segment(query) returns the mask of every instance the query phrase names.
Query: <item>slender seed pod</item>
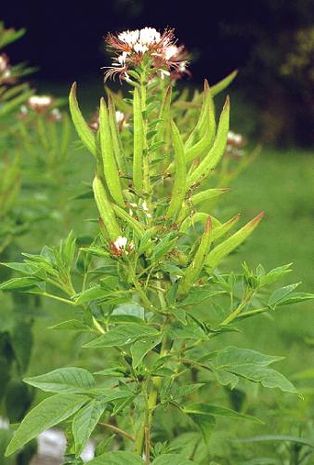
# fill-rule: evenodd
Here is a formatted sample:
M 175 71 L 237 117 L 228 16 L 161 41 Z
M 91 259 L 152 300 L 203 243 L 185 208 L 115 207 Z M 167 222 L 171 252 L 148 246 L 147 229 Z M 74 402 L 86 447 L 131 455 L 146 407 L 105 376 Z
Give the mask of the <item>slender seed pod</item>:
M 95 176 L 93 183 L 93 187 L 94 195 L 96 203 L 99 213 L 101 219 L 111 241 L 115 241 L 117 237 L 121 236 L 121 230 L 117 222 L 115 214 L 112 205 L 109 200 L 106 193 L 105 189 L 101 180 L 98 176 Z
M 107 108 L 103 97 L 100 101 L 99 120 L 99 135 L 101 152 L 103 163 L 104 177 L 110 193 L 115 202 L 122 207 L 125 206 L 121 185 L 120 179 L 114 155 L 111 136 L 110 132 L 110 128 Z
M 205 262 L 206 271 L 209 273 L 217 266 L 224 257 L 228 255 L 244 241 L 255 229 L 261 220 L 264 215 L 264 212 L 262 212 L 254 218 L 238 231 L 230 237 L 220 244 L 213 249 L 208 255 Z
M 131 227 L 138 238 L 141 239 L 145 233 L 145 229 L 142 227 L 141 223 L 131 216 L 123 209 L 117 205 L 113 205 L 113 209 L 116 214 L 119 218 L 123 220 Z
M 172 123 L 172 134 L 173 144 L 174 148 L 175 176 L 171 199 L 166 215 L 167 218 L 171 218 L 175 219 L 181 208 L 186 192 L 186 165 L 184 153 L 184 148 L 181 136 L 177 127 L 173 121 Z
M 115 106 L 113 99 L 109 92 L 108 99 L 108 108 L 109 124 L 111 133 L 112 143 L 113 150 L 116 162 L 119 169 L 122 173 L 126 172 L 124 153 L 121 138 L 117 127 Z
M 179 229 L 180 233 L 186 233 L 190 227 L 194 227 L 197 223 L 202 222 L 203 224 L 207 221 L 208 217 L 208 213 L 202 212 L 195 212 L 192 216 L 188 216 L 182 223 Z M 213 235 L 216 228 L 220 228 L 222 225 L 220 221 L 215 218 L 215 217 L 211 216 L 212 229 L 212 233 Z
M 134 132 L 133 160 L 133 181 L 134 187 L 137 193 L 141 195 L 143 188 L 143 163 L 144 141 L 144 131 L 142 115 L 141 102 L 139 90 L 136 88 L 134 89 L 133 104 Z
M 229 129 L 229 123 L 230 107 L 229 98 L 227 97 L 226 101 L 220 116 L 217 132 L 214 144 L 207 155 L 195 169 L 189 174 L 188 179 L 188 188 L 189 188 L 198 182 L 207 177 L 211 170 L 216 167 L 221 158 L 224 153 L 225 148 Z
M 193 206 L 195 206 L 202 202 L 213 199 L 219 197 L 230 190 L 229 188 L 219 188 L 215 189 L 208 189 L 195 194 L 190 198 L 190 201 Z
M 230 74 L 220 81 L 211 87 L 211 92 L 213 97 L 215 96 L 227 88 L 233 81 L 237 75 L 238 74 L 238 70 L 234 70 L 234 71 L 230 73 Z
M 95 136 L 93 132 L 86 122 L 79 108 L 76 96 L 76 90 L 77 86 L 76 82 L 74 82 L 71 89 L 69 99 L 69 106 L 73 122 L 79 137 L 84 144 L 91 153 L 97 158 L 97 148 L 96 143 Z
M 165 139 L 165 135 L 166 129 L 170 121 L 171 116 L 170 115 L 170 111 L 172 95 L 172 86 L 168 86 L 163 99 L 159 115 L 159 121 L 156 126 L 156 131 L 157 131 L 153 139 L 153 143 L 166 140 Z
M 206 79 L 204 82 L 203 102 L 199 118 L 197 123 L 195 127 L 187 140 L 185 144 L 185 151 L 192 150 L 194 143 L 195 137 L 202 137 L 206 135 L 209 142 L 212 142 L 216 130 L 215 113 L 214 104 L 210 88 Z M 194 152 L 192 152 L 194 159 L 195 157 Z M 192 158 L 192 155 L 189 155 L 189 158 Z
M 229 188 L 219 188 L 217 189 L 208 189 L 193 195 L 193 196 L 186 201 L 182 207 L 178 216 L 177 222 L 180 223 L 185 220 L 188 215 L 192 207 L 194 207 L 200 203 L 219 197 L 230 190 Z
M 204 232 L 201 238 L 199 246 L 196 252 L 193 260 L 186 270 L 182 279 L 179 286 L 178 293 L 182 295 L 187 293 L 193 285 L 198 278 L 201 272 L 205 262 L 206 256 L 207 258 L 209 248 L 212 241 L 212 224 L 211 217 L 208 215 L 207 219 Z
M 224 235 L 238 222 L 240 218 L 240 214 L 238 214 L 236 215 L 226 222 L 215 228 L 214 227 L 213 234 L 213 241 L 217 240 L 218 239 Z

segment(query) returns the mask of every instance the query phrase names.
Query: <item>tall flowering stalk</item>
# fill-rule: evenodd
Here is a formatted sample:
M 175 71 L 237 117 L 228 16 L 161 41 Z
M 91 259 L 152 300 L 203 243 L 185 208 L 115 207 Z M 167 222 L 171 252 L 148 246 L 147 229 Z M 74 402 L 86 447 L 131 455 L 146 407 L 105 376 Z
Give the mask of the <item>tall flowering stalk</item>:
M 97 457 L 89 464 L 140 465 L 191 464 L 200 462 L 197 453 L 199 443 L 207 447 L 206 458 L 210 457 L 210 436 L 217 418 L 223 416 L 242 421 L 260 421 L 256 418 L 215 403 L 212 399 L 218 386 L 235 387 L 242 379 L 295 394 L 296 388 L 270 365 L 280 359 L 251 350 L 228 345 L 228 334 L 244 319 L 276 309 L 285 304 L 314 298 L 312 294 L 294 293 L 295 284 L 271 292 L 266 289 L 289 271 L 289 265 L 267 272 L 260 266 L 254 271 L 244 265 L 242 272 L 236 274 L 223 272 L 225 258 L 249 237 L 262 219 L 262 212 L 235 232 L 229 233 L 239 220 L 238 215 L 223 223 L 203 209 L 207 201 L 223 195 L 226 189 L 209 188 L 207 183 L 225 152 L 229 131 L 230 102 L 227 97 L 217 122 L 213 95 L 224 88 L 229 78 L 211 88 L 205 80 L 201 109 L 188 131 L 182 124 L 185 116 L 177 112 L 173 100 L 171 71 L 180 69 L 180 46 L 175 60 L 168 49 L 176 46 L 172 30 L 160 33 L 151 27 L 108 36 L 107 41 L 115 54 L 114 64 L 106 73 L 107 78 L 117 74 L 133 86 L 131 93 L 132 112 L 124 129 L 118 126 L 113 95 L 109 92 L 108 102 L 101 98 L 98 123 L 91 128 L 80 111 L 76 96 L 76 84 L 71 88 L 70 108 L 74 125 L 81 140 L 94 157 L 96 168 L 92 186 L 99 217 L 99 232 L 90 245 L 79 248 L 72 234 L 56 248 L 45 248 L 41 256 L 28 255 L 24 264 L 7 264 L 23 274 L 23 278 L 15 278 L 1 285 L 3 291 L 14 289 L 47 296 L 77 309 L 76 318 L 59 324 L 56 328 L 86 332 L 88 336 L 83 348 L 98 351 L 100 368 L 96 373 L 77 367 L 60 368 L 46 374 L 25 379 L 28 384 L 54 394 L 35 407 L 23 420 L 7 449 L 9 456 L 44 429 L 71 419 L 66 428 L 68 443 L 66 463 L 79 464 L 81 452 L 91 434 L 96 430 L 103 438 L 97 449 Z M 197 443 L 187 455 L 175 447 L 174 439 L 188 428 L 197 431 Z M 176 423 L 171 430 L 162 427 L 164 416 Z M 225 343 L 219 346 L 214 341 L 223 335 Z

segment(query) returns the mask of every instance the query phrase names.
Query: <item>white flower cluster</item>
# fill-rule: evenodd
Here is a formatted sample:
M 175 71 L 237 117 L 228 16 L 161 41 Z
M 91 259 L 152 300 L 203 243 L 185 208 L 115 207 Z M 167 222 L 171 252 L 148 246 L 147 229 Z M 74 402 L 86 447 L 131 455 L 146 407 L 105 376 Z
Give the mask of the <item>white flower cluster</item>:
M 161 40 L 161 34 L 154 28 L 148 27 L 138 30 L 130 31 L 128 30 L 118 34 L 118 39 L 128 45 L 134 52 L 143 54 L 149 50 L 151 46 L 158 44 Z
M 47 115 L 48 119 L 52 121 L 62 121 L 62 114 L 58 108 L 53 108 L 54 100 L 52 96 L 46 95 L 34 95 L 28 98 L 27 103 L 20 107 L 20 112 L 19 116 L 24 119 L 29 113 L 29 111 L 34 112 L 39 114 L 43 114 Z
M 8 84 L 11 82 L 12 78 L 12 74 L 11 67 L 9 63 L 9 60 L 6 54 L 1 54 L 0 57 L 0 84 Z
M 110 244 L 110 248 L 113 255 L 118 256 L 126 255 L 134 249 L 134 243 L 129 241 L 128 240 L 127 238 L 122 236 L 118 236 L 116 240 Z
M 111 51 L 115 53 L 114 61 L 106 73 L 106 78 L 113 77 L 117 74 L 125 79 L 129 78 L 127 73 L 128 69 L 137 67 L 141 63 L 145 56 L 150 56 L 152 71 L 160 71 L 163 77 L 167 75 L 176 78 L 187 72 L 187 53 L 184 47 L 175 45 L 176 40 L 172 29 L 166 29 L 161 33 L 154 28 L 150 27 L 145 28 L 134 30 L 127 30 L 116 35 L 108 34 L 106 42 Z

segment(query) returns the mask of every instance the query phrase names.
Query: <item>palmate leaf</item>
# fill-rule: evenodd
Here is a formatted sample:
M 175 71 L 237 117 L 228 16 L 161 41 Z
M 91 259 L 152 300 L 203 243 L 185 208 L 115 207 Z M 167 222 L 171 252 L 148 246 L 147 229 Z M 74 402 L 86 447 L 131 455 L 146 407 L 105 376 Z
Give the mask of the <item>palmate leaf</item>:
M 144 463 L 140 457 L 130 452 L 124 451 L 118 451 L 114 452 L 110 452 L 103 454 L 88 462 L 91 465 L 144 465 Z
M 89 399 L 89 397 L 84 395 L 62 394 L 57 394 L 46 399 L 29 412 L 21 423 L 14 435 L 6 450 L 6 457 L 17 451 L 43 431 L 56 425 L 65 420 L 78 411 Z
M 93 375 L 85 369 L 73 367 L 69 367 L 67 368 L 63 368 L 57 369 L 45 374 L 30 378 L 25 378 L 24 381 L 28 384 L 47 392 L 54 392 L 59 393 L 64 392 L 73 393 L 91 389 L 95 386 L 95 381 Z

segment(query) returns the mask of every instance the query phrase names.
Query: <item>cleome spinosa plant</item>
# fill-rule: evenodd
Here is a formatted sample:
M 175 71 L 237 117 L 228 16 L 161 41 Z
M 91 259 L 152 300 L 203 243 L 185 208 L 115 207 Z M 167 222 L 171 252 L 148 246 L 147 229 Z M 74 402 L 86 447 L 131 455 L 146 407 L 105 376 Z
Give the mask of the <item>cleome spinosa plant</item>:
M 67 367 L 24 380 L 30 385 L 52 394 L 29 412 L 17 429 L 7 449 L 7 455 L 13 454 L 43 430 L 64 422 L 68 445 L 65 463 L 80 464 L 82 451 L 92 433 L 101 438 L 91 465 L 190 465 L 201 462 L 197 454 L 198 442 L 208 448 L 204 464 L 210 457 L 209 438 L 218 417 L 225 417 L 243 422 L 260 420 L 213 401 L 217 386 L 233 388 L 244 380 L 295 394 L 297 389 L 280 373 L 269 366 L 282 358 L 227 344 L 228 337 L 244 319 L 275 310 L 281 306 L 314 298 L 312 294 L 295 292 L 296 284 L 274 289 L 268 289 L 290 271 L 290 265 L 282 266 L 267 273 L 260 264 L 254 272 L 244 265 L 241 273 L 223 272 L 225 258 L 250 236 L 262 218 L 262 212 L 235 232 L 230 232 L 239 220 L 238 215 L 223 223 L 205 211 L 206 202 L 223 194 L 226 189 L 208 187 L 211 175 L 224 154 L 228 138 L 230 104 L 228 96 L 217 122 L 213 95 L 224 89 L 231 79 L 225 79 L 211 88 L 205 80 L 200 111 L 196 113 L 186 105 L 186 110 L 179 112 L 175 106 L 182 98 L 174 86 L 179 74 L 186 71 L 187 57 L 184 47 L 177 47 L 172 30 L 159 33 L 153 27 L 107 36 L 107 42 L 114 55 L 114 63 L 106 72 L 106 78 L 117 75 L 133 87 L 128 98 L 117 103 L 131 112 L 126 117 L 127 125 L 117 124 L 114 94 L 108 91 L 108 100 L 100 99 L 98 123 L 91 128 L 82 115 L 77 102 L 75 83 L 70 92 L 70 109 L 74 125 L 81 140 L 95 160 L 95 174 L 92 189 L 99 216 L 99 231 L 89 245 L 80 246 L 72 233 L 57 247 L 45 247 L 40 255 L 25 254 L 25 262 L 5 264 L 23 275 L 2 284 L 1 290 L 39 294 L 70 305 L 76 309 L 76 318 L 60 323 L 55 329 L 79 331 L 87 334 L 83 348 L 99 354 L 102 369 L 95 372 L 79 367 Z M 197 444 L 189 455 L 175 446 L 174 439 L 190 429 L 197 431 Z M 165 414 L 174 428 L 163 428 Z M 181 124 L 184 119 L 189 118 L 189 124 Z

